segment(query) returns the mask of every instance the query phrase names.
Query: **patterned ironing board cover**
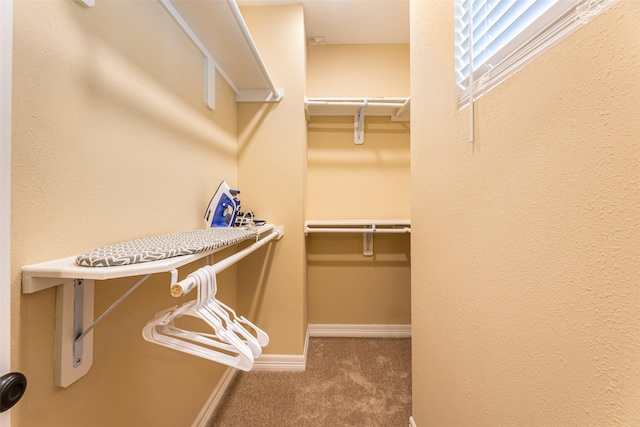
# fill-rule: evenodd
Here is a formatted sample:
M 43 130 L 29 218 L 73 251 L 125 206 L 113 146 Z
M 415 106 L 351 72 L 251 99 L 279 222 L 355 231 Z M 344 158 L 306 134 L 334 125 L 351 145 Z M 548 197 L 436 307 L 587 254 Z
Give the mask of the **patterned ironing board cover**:
M 131 240 L 85 252 L 76 258 L 76 263 L 81 266 L 94 267 L 100 267 L 119 266 L 154 261 L 206 251 L 234 244 L 257 235 L 255 231 L 239 228 L 222 227 L 202 229 Z

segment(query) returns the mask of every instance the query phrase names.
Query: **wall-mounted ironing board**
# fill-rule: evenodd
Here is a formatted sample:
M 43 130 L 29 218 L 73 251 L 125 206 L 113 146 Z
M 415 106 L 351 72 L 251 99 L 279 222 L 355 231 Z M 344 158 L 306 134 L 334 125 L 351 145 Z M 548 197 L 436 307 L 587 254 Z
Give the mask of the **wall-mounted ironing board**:
M 94 250 L 83 254 L 26 266 L 22 267 L 22 292 L 26 294 L 56 287 L 55 352 L 55 371 L 54 382 L 56 386 L 67 387 L 87 373 L 92 364 L 93 327 L 152 274 L 171 272 L 171 286 L 177 282 L 177 269 L 188 264 L 230 247 L 245 240 L 256 239 L 254 243 L 221 262 L 225 268 L 243 258 L 272 240 L 279 239 L 284 235 L 284 227 L 276 227 L 269 224 L 255 228 L 252 232 L 231 231 L 239 229 L 207 229 L 212 231 L 199 230 L 149 238 L 154 241 L 163 236 L 165 253 L 159 254 L 153 250 L 147 251 L 146 259 L 136 262 L 126 261 L 127 255 L 116 256 L 109 259 L 115 249 L 132 245 L 136 253 L 141 254 L 145 252 L 144 247 L 136 246 L 143 238 Z M 103 280 L 133 276 L 145 276 L 94 322 L 94 280 Z M 181 240 L 179 235 L 194 244 L 186 249 L 186 254 L 181 254 L 179 249 L 171 249 L 171 245 Z M 77 260 L 89 262 L 92 256 L 97 254 L 101 255 L 96 264 L 104 266 L 88 267 L 79 265 Z M 120 264 L 105 266 L 103 262 Z M 156 260 L 149 260 L 155 256 L 161 257 Z M 221 238 L 221 234 L 227 234 L 226 238 Z M 207 240 L 205 234 L 211 234 Z M 230 258 L 233 262 L 227 262 Z

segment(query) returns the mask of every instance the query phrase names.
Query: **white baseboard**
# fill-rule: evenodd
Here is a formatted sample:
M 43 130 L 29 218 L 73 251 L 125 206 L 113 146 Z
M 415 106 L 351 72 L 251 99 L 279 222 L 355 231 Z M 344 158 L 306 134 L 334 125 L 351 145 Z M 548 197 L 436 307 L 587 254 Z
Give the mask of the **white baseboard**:
M 303 353 L 302 355 L 288 355 L 264 354 L 255 360 L 253 369 L 257 371 L 304 371 L 306 367 L 309 339 L 309 330 L 307 330 L 304 346 Z
M 218 384 L 213 391 L 205 405 L 192 425 L 192 427 L 206 427 L 208 423 L 221 401 L 227 390 L 233 382 L 238 371 L 234 368 L 231 367 L 226 370 Z
M 417 427 L 412 416 L 410 416 L 409 421 L 409 427 Z
M 411 324 L 309 324 L 308 328 L 310 337 L 357 337 L 380 338 L 411 338 Z

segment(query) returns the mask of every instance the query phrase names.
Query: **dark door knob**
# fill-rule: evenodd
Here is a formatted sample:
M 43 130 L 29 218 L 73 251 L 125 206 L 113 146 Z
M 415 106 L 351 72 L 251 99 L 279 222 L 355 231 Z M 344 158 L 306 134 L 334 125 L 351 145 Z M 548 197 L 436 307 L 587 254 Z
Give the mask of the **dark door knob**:
M 27 384 L 26 377 L 21 373 L 13 372 L 0 377 L 0 412 L 7 411 L 17 403 L 23 395 L 26 389 Z

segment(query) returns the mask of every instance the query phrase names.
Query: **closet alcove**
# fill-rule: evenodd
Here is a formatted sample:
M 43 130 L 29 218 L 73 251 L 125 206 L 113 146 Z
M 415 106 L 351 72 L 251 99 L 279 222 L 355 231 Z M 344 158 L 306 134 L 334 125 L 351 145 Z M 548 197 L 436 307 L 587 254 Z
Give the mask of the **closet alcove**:
M 345 336 L 410 337 L 410 146 L 409 45 L 308 45 L 307 58 L 307 95 L 305 99 L 305 115 L 307 122 L 307 195 L 305 223 L 308 283 L 308 312 L 310 336 Z

